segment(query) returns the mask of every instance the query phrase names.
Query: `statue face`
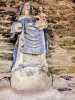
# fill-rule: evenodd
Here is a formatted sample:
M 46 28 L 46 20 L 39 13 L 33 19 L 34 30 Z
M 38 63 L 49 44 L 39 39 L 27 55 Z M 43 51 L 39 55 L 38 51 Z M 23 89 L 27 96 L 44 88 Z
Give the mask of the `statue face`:
M 40 6 L 39 9 L 42 13 L 43 9 L 42 6 L 41 8 Z
M 26 10 L 30 10 L 30 4 L 28 3 L 26 3 L 24 9 Z
M 29 3 L 25 3 L 23 10 L 23 14 L 29 14 L 30 12 L 30 8 L 31 8 Z

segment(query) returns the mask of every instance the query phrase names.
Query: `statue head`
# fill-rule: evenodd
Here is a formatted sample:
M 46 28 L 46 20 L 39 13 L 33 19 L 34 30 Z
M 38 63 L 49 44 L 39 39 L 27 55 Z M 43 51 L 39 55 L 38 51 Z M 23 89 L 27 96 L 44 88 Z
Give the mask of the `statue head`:
M 30 3 L 26 2 L 27 3 L 24 3 L 23 11 L 23 15 L 29 15 L 30 13 L 31 7 Z
M 43 12 L 43 7 L 41 5 L 39 8 L 40 12 Z

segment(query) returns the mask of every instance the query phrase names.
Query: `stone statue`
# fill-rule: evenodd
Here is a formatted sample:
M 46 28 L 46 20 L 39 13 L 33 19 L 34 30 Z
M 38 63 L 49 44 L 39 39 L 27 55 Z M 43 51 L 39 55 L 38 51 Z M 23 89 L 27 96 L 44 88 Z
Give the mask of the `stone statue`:
M 18 18 L 18 22 L 17 23 L 13 23 L 12 28 L 12 30 L 15 29 L 15 34 L 18 33 L 18 37 L 15 47 L 13 57 L 14 57 L 12 70 L 11 83 L 11 87 L 17 90 L 33 91 L 36 90 L 45 90 L 49 88 L 52 84 L 52 78 L 50 74 L 50 77 L 47 73 L 48 65 L 46 61 L 46 50 L 45 39 L 44 28 L 46 28 L 46 24 L 44 24 L 38 25 L 41 23 L 39 22 L 43 23 L 43 19 L 42 18 L 40 19 L 39 17 L 39 20 L 40 22 L 34 21 L 34 16 L 30 15 L 30 12 L 32 8 L 30 4 L 27 2 L 23 5 L 22 12 L 22 16 L 21 14 Z M 12 31 L 11 32 L 12 34 Z

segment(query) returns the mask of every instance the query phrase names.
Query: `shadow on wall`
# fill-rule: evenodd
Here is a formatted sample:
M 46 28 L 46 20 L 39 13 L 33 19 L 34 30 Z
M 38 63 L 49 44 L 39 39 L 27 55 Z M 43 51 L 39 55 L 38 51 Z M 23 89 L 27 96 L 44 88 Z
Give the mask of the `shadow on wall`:
M 71 0 L 74 2 L 75 4 L 75 0 Z

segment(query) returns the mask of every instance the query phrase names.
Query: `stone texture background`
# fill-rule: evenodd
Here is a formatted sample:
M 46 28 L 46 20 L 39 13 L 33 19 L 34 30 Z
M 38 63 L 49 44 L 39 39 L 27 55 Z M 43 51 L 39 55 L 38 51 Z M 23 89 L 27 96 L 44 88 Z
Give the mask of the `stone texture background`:
M 69 83 L 75 83 L 75 50 L 75 2 L 74 4 L 73 0 L 36 0 L 38 2 L 32 2 L 31 0 L 31 3 L 37 10 L 39 6 L 41 6 L 43 7 L 43 11 L 47 16 L 47 20 L 49 25 L 47 29 L 47 32 L 49 44 L 49 53 L 47 57 L 47 61 L 50 67 L 50 72 L 52 73 L 54 85 L 52 85 L 56 88 L 65 87 L 67 88 Z M 10 23 L 9 17 L 10 13 L 9 15 L 5 14 L 0 14 L 0 64 L 1 66 L 5 66 L 6 65 L 10 67 L 10 65 L 12 61 L 12 56 L 15 42 L 14 44 L 13 41 L 11 41 L 9 33 L 10 31 L 11 21 Z M 65 94 L 71 94 L 75 93 L 75 86 L 71 87 L 73 88 L 69 87 L 73 90 L 67 93 L 66 91 Z M 20 3 L 18 2 L 17 1 L 15 6 L 16 6 Z M 59 86 L 57 85 L 59 82 Z M 1 0 L 4 1 L 6 0 Z M 60 100 L 60 98 L 58 99 Z

